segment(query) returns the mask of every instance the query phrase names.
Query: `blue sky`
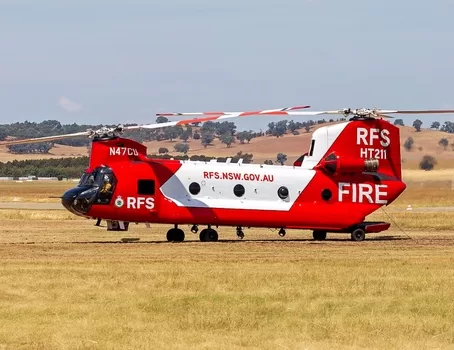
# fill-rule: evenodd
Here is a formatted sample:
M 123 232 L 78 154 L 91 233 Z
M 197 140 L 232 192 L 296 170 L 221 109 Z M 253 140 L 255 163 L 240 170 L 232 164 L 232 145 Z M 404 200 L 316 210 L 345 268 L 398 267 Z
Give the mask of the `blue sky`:
M 454 20 L 454 0 L 419 1 L 313 0 L 192 0 L 140 1 L 0 0 L 0 123 L 29 120 L 57 119 L 63 122 L 91 123 L 154 122 L 156 112 L 219 110 L 248 110 L 309 104 L 315 109 L 378 107 L 389 109 L 434 108 L 454 108 Z M 256 128 L 269 122 L 270 118 L 252 117 L 237 123 L 240 128 Z M 425 127 L 433 120 L 454 120 L 449 117 L 422 116 Z M 403 118 L 410 124 L 415 116 Z

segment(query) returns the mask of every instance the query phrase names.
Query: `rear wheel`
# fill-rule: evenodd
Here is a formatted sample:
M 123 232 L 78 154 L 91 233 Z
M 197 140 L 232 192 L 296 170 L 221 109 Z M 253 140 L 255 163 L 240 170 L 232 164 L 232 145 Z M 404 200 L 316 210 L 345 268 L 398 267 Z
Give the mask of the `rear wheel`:
M 320 241 L 325 240 L 327 235 L 326 231 L 319 231 L 315 230 L 314 232 L 313 230 L 313 236 L 314 240 L 316 240 Z
M 167 240 L 170 242 L 180 242 L 184 241 L 185 235 L 183 230 L 177 228 L 173 228 L 167 231 Z
M 355 229 L 351 234 L 351 239 L 354 241 L 363 241 L 365 238 L 365 231 L 363 229 L 359 228 L 357 229 Z
M 199 237 L 201 242 L 214 242 L 218 241 L 218 234 L 216 230 L 212 229 L 203 229 L 200 233 Z

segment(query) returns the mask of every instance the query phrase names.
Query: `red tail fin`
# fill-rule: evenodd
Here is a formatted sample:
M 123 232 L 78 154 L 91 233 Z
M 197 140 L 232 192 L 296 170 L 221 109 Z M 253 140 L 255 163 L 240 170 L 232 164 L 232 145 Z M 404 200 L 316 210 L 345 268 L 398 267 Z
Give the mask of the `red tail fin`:
M 355 120 L 345 123 L 318 129 L 313 135 L 313 156 L 313 163 L 317 162 L 316 168 L 323 169 L 332 174 L 351 174 L 361 172 L 378 172 L 402 180 L 401 167 L 400 138 L 400 132 L 399 128 L 382 119 L 367 119 L 365 120 Z

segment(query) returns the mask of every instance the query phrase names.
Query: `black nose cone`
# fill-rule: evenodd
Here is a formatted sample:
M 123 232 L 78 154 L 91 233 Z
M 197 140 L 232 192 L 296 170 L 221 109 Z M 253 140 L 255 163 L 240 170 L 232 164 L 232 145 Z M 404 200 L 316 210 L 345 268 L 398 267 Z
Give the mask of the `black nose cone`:
M 81 187 L 75 187 L 65 192 L 61 198 L 62 205 L 69 211 L 77 215 L 79 215 L 79 214 L 76 210 L 75 212 L 73 205 L 74 201 L 80 193 L 84 191 L 85 189 Z

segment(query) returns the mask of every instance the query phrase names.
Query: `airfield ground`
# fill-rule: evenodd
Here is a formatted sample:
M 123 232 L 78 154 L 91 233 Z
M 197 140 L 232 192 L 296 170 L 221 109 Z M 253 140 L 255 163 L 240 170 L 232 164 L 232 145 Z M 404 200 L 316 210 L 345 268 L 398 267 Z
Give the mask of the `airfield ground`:
M 454 349 L 454 232 L 454 213 L 445 209 L 453 205 L 452 170 L 431 173 L 407 172 L 408 189 L 393 205 L 373 215 L 371 219 L 395 221 L 390 231 L 368 236 L 364 242 L 350 242 L 348 235 L 329 235 L 325 242 L 315 242 L 308 231 L 289 231 L 284 239 L 274 231 L 263 229 L 246 230 L 243 242 L 237 239 L 233 228 L 219 228 L 221 242 L 202 243 L 187 229 L 187 241 L 180 243 L 165 242 L 166 226 L 158 225 L 148 229 L 143 225 L 132 225 L 128 233 L 109 232 L 94 226 L 94 221 L 76 217 L 63 210 L 24 209 L 32 205 L 58 203 L 58 199 L 46 198 L 59 195 L 75 183 L 0 182 L 0 203 L 22 203 L 23 208 L 1 209 L 0 262 L 0 349 L 102 349 L 179 348 L 184 349 L 249 348 L 260 349 L 425 348 Z M 121 244 L 121 238 L 139 237 L 141 241 Z M 440 210 L 425 210 L 428 206 Z

